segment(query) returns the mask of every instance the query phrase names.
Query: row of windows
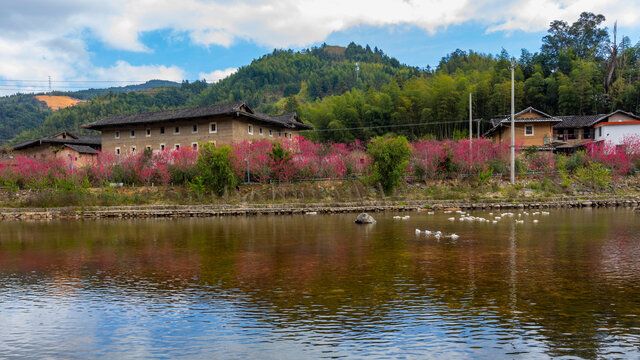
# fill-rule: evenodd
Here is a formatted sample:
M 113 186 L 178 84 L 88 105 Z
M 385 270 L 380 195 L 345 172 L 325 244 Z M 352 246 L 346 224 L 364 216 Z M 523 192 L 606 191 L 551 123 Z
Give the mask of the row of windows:
M 248 132 L 249 136 L 254 134 L 253 126 L 252 124 L 248 124 Z M 289 133 L 285 132 L 284 135 L 285 138 L 292 138 L 292 133 Z M 268 135 L 273 138 L 273 131 L 272 129 L 268 129 Z M 262 127 L 259 127 L 259 135 L 264 135 Z M 278 137 L 282 137 L 282 131 L 278 130 Z
M 209 124 L 209 133 L 217 133 L 217 122 L 213 122 Z M 199 129 L 198 128 L 198 124 L 194 124 L 192 127 L 192 133 L 194 134 L 198 133 Z M 173 129 L 173 134 L 176 135 L 180 134 L 180 126 L 175 126 Z M 136 130 L 131 129 L 130 132 L 130 138 L 136 138 Z M 151 129 L 147 127 L 146 132 L 146 137 L 151 137 Z M 120 131 L 116 129 L 115 134 L 115 139 L 120 139 Z M 161 134 L 165 134 L 165 127 L 160 127 L 159 132 Z
M 198 150 L 198 143 L 194 141 L 191 145 L 192 149 L 197 150 Z M 137 149 L 135 145 L 130 146 L 130 151 L 132 154 L 136 152 Z M 119 147 L 115 147 L 115 154 L 117 155 L 121 155 L 121 148 Z M 178 150 L 181 148 L 181 144 L 174 144 L 173 148 L 174 150 Z M 160 150 L 162 151 L 166 150 L 166 145 L 164 144 L 160 144 Z M 148 150 L 152 151 L 153 149 L 151 145 L 147 145 L 145 148 Z M 211 142 L 215 144 L 215 140 Z

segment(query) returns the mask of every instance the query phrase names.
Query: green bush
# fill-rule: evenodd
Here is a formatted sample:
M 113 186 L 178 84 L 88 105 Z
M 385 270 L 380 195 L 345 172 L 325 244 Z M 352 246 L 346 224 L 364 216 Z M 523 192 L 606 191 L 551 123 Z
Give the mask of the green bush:
M 597 190 L 602 190 L 610 187 L 612 176 L 612 171 L 604 166 L 603 164 L 594 162 L 589 162 L 587 166 L 581 167 L 576 170 L 575 175 L 576 180 L 583 186 L 589 188 Z
M 380 183 L 383 189 L 386 194 L 391 194 L 399 184 L 409 162 L 412 150 L 406 138 L 402 136 L 398 137 L 376 137 L 368 144 L 368 155 L 373 159 L 372 170 L 373 168 L 372 181 Z
M 584 168 L 587 164 L 587 157 L 585 151 L 578 151 L 573 154 L 567 157 L 566 165 L 566 169 L 571 173 L 575 173 L 577 169 Z
M 216 193 L 220 196 L 224 194 L 225 190 L 230 190 L 237 185 L 237 179 L 232 169 L 230 160 L 231 148 L 228 146 L 222 146 L 218 148 L 212 143 L 208 143 L 202 145 L 199 151 L 200 155 L 197 160 L 196 165 L 196 169 L 199 178 L 197 183 Z

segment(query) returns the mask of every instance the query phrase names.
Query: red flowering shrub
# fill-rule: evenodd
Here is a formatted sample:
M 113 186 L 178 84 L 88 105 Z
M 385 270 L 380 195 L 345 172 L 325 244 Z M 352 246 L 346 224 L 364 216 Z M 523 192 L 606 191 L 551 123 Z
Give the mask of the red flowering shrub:
M 633 161 L 633 157 L 626 153 L 624 148 L 621 144 L 617 146 L 610 142 L 605 141 L 594 143 L 587 144 L 587 160 L 590 162 L 594 162 L 599 163 L 612 170 L 613 174 L 617 176 L 628 174 L 632 169 Z

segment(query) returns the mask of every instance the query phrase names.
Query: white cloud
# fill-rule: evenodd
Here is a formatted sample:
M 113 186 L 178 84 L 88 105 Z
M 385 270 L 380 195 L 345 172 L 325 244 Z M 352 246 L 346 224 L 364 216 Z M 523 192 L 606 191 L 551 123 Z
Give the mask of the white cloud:
M 32 0 L 28 1 L 3 1 L 0 17 L 0 79 L 29 78 L 45 79 L 49 75 L 58 80 L 105 78 L 109 76 L 146 76 L 175 78 L 185 71 L 174 66 L 146 65 L 137 67 L 121 62 L 102 68 L 93 65 L 84 39 L 97 40 L 109 48 L 135 52 L 153 52 L 140 40 L 143 34 L 150 31 L 165 30 L 188 37 L 195 46 L 219 45 L 229 47 L 240 39 L 271 47 L 307 46 L 325 40 L 331 33 L 359 25 L 385 26 L 390 25 L 414 25 L 434 34 L 448 26 L 470 22 L 485 26 L 487 32 L 544 31 L 553 19 L 562 19 L 572 23 L 583 10 L 601 13 L 607 17 L 609 27 L 616 19 L 621 26 L 637 29 L 640 22 L 640 1 L 612 0 L 387 0 L 172 0 L 120 0 L 98 1 L 72 0 Z M 210 80 L 215 80 L 226 74 L 229 69 L 202 75 Z
M 199 79 L 206 79 L 208 83 L 215 83 L 235 73 L 239 69 L 235 68 L 227 68 L 223 70 L 215 70 L 209 73 L 199 73 Z

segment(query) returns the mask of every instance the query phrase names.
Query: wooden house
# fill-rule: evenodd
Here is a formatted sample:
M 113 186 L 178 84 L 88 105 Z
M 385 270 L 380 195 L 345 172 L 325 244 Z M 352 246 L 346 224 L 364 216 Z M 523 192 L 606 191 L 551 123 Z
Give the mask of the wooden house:
M 553 127 L 563 120 L 547 114 L 532 107 L 529 107 L 515 114 L 514 118 L 515 130 L 515 142 L 517 146 L 524 146 L 528 147 L 532 146 L 537 147 L 542 150 L 552 150 L 552 143 Z M 485 133 L 485 136 L 490 137 L 496 142 L 507 143 L 511 143 L 511 116 L 497 118 L 491 120 L 491 129 Z

